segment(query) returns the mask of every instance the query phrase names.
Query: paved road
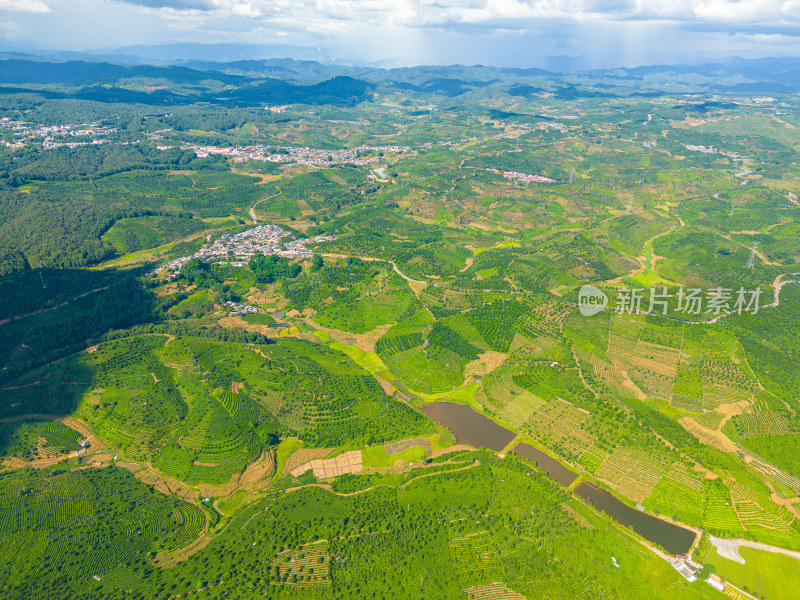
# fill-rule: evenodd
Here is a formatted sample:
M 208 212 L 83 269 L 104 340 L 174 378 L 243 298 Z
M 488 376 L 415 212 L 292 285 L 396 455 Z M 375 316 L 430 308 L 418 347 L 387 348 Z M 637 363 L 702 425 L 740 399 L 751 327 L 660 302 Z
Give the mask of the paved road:
M 709 536 L 710 543 L 716 548 L 719 555 L 723 557 L 745 565 L 745 561 L 739 553 L 739 548 L 744 546 L 776 553 L 781 553 L 794 558 L 800 560 L 800 552 L 785 549 L 757 542 L 741 539 L 726 539 Z

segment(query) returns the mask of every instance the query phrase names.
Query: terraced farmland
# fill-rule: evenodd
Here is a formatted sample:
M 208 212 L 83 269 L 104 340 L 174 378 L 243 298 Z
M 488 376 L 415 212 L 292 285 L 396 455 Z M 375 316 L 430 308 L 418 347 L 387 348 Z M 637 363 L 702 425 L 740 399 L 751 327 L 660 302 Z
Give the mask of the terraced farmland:
M 329 587 L 331 584 L 329 576 L 330 558 L 328 551 L 329 545 L 326 539 L 310 544 L 302 545 L 295 549 L 288 549 L 277 554 L 270 564 L 269 573 L 274 579 L 273 585 L 295 586 L 314 589 Z
M 50 459 L 73 452 L 78 451 L 81 447 L 80 443 L 81 435 L 61 422 L 33 420 L 21 422 L 17 421 L 5 424 L 0 424 L 0 456 L 17 458 L 26 461 L 41 459 Z

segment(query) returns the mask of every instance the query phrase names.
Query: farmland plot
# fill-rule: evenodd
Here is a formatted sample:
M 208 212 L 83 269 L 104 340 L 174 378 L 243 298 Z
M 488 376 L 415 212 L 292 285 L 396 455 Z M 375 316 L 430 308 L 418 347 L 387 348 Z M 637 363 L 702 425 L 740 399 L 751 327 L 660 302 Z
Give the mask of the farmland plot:
M 288 549 L 278 553 L 270 563 L 269 573 L 273 579 L 272 585 L 280 585 L 313 588 L 321 588 L 330 587 L 331 583 L 329 574 L 330 558 L 328 551 L 329 545 L 327 540 L 321 540 L 314 543 L 302 545 L 292 549 Z

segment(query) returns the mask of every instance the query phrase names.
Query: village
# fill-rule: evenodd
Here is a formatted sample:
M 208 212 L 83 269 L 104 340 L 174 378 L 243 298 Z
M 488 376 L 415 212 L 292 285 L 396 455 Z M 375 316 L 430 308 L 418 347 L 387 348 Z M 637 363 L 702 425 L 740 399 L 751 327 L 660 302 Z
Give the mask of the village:
M 539 183 L 555 183 L 556 180 L 543 176 L 512 171 L 504 171 L 492 168 L 489 168 L 484 171 L 496 174 L 502 174 L 504 178 L 528 183 L 532 182 Z
M 397 145 L 379 146 L 362 145 L 354 148 L 324 149 L 305 147 L 256 145 L 221 147 L 185 143 L 161 144 L 157 146 L 157 150 L 168 151 L 173 149 L 190 150 L 199 158 L 206 158 L 213 155 L 219 155 L 231 158 L 235 162 L 244 162 L 251 160 L 312 166 L 348 165 L 363 166 L 380 161 L 379 155 L 386 153 L 401 154 L 409 151 L 410 147 Z M 94 122 L 78 124 L 38 125 L 25 121 L 14 120 L 8 117 L 1 117 L 0 127 L 11 130 L 12 139 L 6 139 L 1 143 L 10 149 L 21 149 L 31 142 L 41 141 L 43 150 L 51 150 L 63 147 L 71 148 L 112 143 L 107 137 L 115 133 L 117 129 Z M 165 133 L 172 132 L 173 128 L 164 128 L 146 135 L 149 140 L 162 140 Z M 281 112 L 286 107 L 268 107 L 273 112 Z M 123 145 L 137 144 L 140 140 L 116 143 Z M 364 154 L 374 154 L 379 156 L 364 156 Z
M 509 126 L 517 129 L 542 131 L 550 129 L 556 130 L 565 133 L 568 131 L 568 127 L 564 124 L 556 121 L 557 122 L 538 122 L 534 124 L 525 123 L 515 124 L 510 124 Z M 577 119 L 577 116 L 568 116 L 566 117 L 557 117 L 563 119 Z
M 737 153 L 733 152 L 729 153 L 723 152 L 712 147 L 708 147 L 701 145 L 690 145 L 684 144 L 684 146 L 687 150 L 709 154 L 716 154 L 728 157 L 734 160 L 746 160 L 746 157 L 742 156 Z
M 539 175 L 522 173 L 511 171 L 502 172 L 504 178 L 514 180 L 525 182 L 550 183 L 555 183 L 556 180 Z M 498 172 L 500 171 L 494 170 L 492 171 L 500 173 Z
M 407 153 L 411 148 L 404 146 L 368 146 L 364 145 L 352 148 L 344 148 L 335 150 L 285 146 L 276 147 L 272 146 L 241 146 L 223 147 L 204 146 L 193 144 L 182 144 L 180 149 L 193 151 L 197 157 L 204 158 L 213 155 L 221 155 L 233 158 L 234 162 L 243 162 L 249 160 L 257 160 L 278 163 L 292 163 L 310 166 L 325 166 L 349 164 L 349 165 L 362 166 L 379 161 L 380 157 L 363 157 L 362 153 Z M 163 151 L 171 149 L 173 146 L 161 145 L 157 148 Z
M 236 267 L 244 267 L 249 259 L 256 254 L 275 255 L 287 258 L 298 258 L 311 257 L 314 253 L 305 246 L 312 241 L 316 243 L 337 240 L 332 236 L 318 236 L 308 239 L 304 238 L 294 239 L 292 234 L 275 225 L 267 224 L 258 226 L 236 234 L 224 234 L 208 246 L 200 249 L 192 255 L 175 259 L 154 271 L 158 273 L 169 273 L 171 278 L 176 278 L 185 264 L 194 258 L 210 262 L 223 263 Z
M 13 141 L 5 140 L 4 145 L 9 148 L 15 149 L 24 147 L 27 140 L 42 139 L 43 149 L 48 150 L 63 146 L 72 148 L 85 145 L 106 143 L 110 141 L 101 137 L 92 140 L 86 141 L 56 142 L 53 138 L 84 138 L 94 136 L 105 136 L 115 133 L 116 129 L 95 122 L 82 124 L 44 125 L 35 126 L 30 122 L 14 120 L 4 116 L 0 121 L 0 127 L 12 130 L 12 134 L 17 139 Z

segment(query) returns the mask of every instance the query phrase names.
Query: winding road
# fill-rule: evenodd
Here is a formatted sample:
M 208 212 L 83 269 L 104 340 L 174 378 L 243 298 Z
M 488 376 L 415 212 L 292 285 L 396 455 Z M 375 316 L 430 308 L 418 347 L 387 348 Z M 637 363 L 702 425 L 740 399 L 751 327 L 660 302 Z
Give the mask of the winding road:
M 375 262 L 382 262 L 391 264 L 395 273 L 408 282 L 428 285 L 430 282 L 414 279 L 409 277 L 400 271 L 396 264 L 390 260 L 371 257 L 361 257 L 322 253 L 321 256 L 333 258 L 357 258 L 361 260 Z
M 268 197 L 263 198 L 259 200 L 252 205 L 249 210 L 249 214 L 254 224 L 258 224 L 257 218 L 255 212 L 255 208 L 261 203 L 265 201 L 273 198 L 282 193 L 279 189 L 278 192 Z

